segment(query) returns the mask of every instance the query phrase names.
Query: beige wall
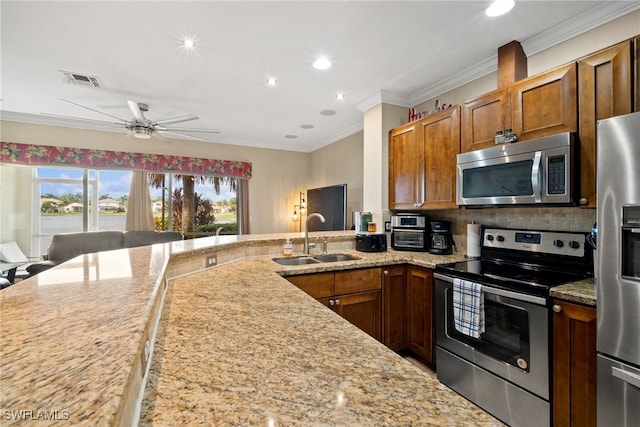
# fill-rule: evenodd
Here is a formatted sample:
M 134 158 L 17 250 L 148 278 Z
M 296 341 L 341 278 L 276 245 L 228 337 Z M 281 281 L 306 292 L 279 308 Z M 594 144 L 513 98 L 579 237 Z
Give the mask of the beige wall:
M 361 131 L 313 152 L 309 155 L 310 171 L 308 184 L 306 188 L 315 188 L 333 185 L 347 184 L 347 225 L 349 229 L 352 224 L 352 212 L 362 210 L 363 179 L 363 132 Z

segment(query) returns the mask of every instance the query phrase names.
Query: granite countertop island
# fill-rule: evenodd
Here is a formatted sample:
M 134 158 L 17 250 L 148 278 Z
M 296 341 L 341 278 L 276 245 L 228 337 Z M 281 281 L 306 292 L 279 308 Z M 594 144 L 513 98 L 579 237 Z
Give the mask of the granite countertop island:
M 143 425 L 181 425 L 199 423 L 222 425 L 355 425 L 465 424 L 500 425 L 499 421 L 444 386 L 435 379 L 332 312 L 280 276 L 332 269 L 342 269 L 410 263 L 429 268 L 464 257 L 390 251 L 377 254 L 356 253 L 360 260 L 309 266 L 283 267 L 270 259 L 279 254 L 285 237 L 293 236 L 295 252 L 300 252 L 302 235 L 292 233 L 276 235 L 222 236 L 83 255 L 0 292 L 0 405 L 4 424 L 25 424 L 56 421 L 61 424 L 128 425 L 138 422 Z M 330 251 L 353 251 L 353 231 L 328 235 Z M 210 269 L 205 265 L 204 257 L 214 256 L 218 265 Z

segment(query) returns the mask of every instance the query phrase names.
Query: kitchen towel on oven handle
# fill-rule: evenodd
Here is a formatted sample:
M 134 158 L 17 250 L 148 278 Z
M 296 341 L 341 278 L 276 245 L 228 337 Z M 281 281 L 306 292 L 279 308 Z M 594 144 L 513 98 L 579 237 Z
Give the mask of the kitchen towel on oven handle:
M 480 338 L 480 335 L 485 331 L 484 324 L 484 299 L 481 285 L 477 283 L 456 278 L 453 279 L 453 305 L 454 325 L 457 331 L 474 338 Z

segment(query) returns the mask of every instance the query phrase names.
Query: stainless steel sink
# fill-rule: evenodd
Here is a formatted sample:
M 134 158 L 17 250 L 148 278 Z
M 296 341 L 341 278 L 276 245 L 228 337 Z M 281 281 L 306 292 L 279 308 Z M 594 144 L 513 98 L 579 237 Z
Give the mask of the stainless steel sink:
M 306 256 L 292 257 L 286 257 L 272 258 L 276 263 L 289 266 L 302 265 L 320 263 L 324 263 L 345 261 L 356 260 L 361 258 L 348 254 L 336 253 L 334 254 L 325 254 L 315 255 L 311 257 Z
M 279 264 L 284 265 L 298 265 L 313 264 L 318 263 L 321 261 L 308 257 L 288 257 L 284 258 L 273 258 L 273 260 Z
M 360 259 L 360 258 L 349 254 L 338 253 L 334 254 L 326 254 L 316 255 L 312 257 L 321 262 L 335 262 L 355 260 Z

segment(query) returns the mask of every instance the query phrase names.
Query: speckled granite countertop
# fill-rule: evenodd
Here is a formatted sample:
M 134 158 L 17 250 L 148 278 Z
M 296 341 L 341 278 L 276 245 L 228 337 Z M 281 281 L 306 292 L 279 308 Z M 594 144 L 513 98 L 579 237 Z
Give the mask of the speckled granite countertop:
M 185 425 L 195 423 L 213 425 L 502 425 L 497 420 L 447 388 L 432 377 L 340 317 L 274 273 L 282 267 L 269 259 L 260 258 L 239 261 L 222 267 L 175 280 L 166 302 L 148 384 L 142 406 L 141 425 Z M 322 266 L 293 268 L 309 272 Z M 394 255 L 389 253 L 374 258 L 394 259 Z
M 143 423 L 183 425 L 190 413 L 189 422 L 205 419 L 241 424 L 264 423 L 271 419 L 282 424 L 356 423 L 361 424 L 422 424 L 499 423 L 486 414 L 289 284 L 281 275 L 309 273 L 323 269 L 339 269 L 410 263 L 428 268 L 465 257 L 391 251 L 373 254 L 357 253 L 362 260 L 309 266 L 283 267 L 271 261 L 280 240 L 291 235 L 296 253 L 302 250 L 302 234 L 292 233 L 275 235 L 219 236 L 81 256 L 0 292 L 0 408 L 3 424 L 40 424 L 43 420 L 69 424 L 107 425 L 128 424 L 136 415 L 135 405 L 145 369 L 145 342 L 152 342 L 168 277 L 174 277 L 161 321 L 152 372 L 142 411 Z M 331 252 L 353 249 L 353 232 L 318 234 L 329 239 Z M 204 255 L 216 254 L 219 267 L 206 269 Z M 201 403 L 188 402 L 195 396 Z
M 581 281 L 555 287 L 551 289 L 550 293 L 552 297 L 561 299 L 594 307 L 596 306 L 596 290 L 594 278 L 590 278 Z

